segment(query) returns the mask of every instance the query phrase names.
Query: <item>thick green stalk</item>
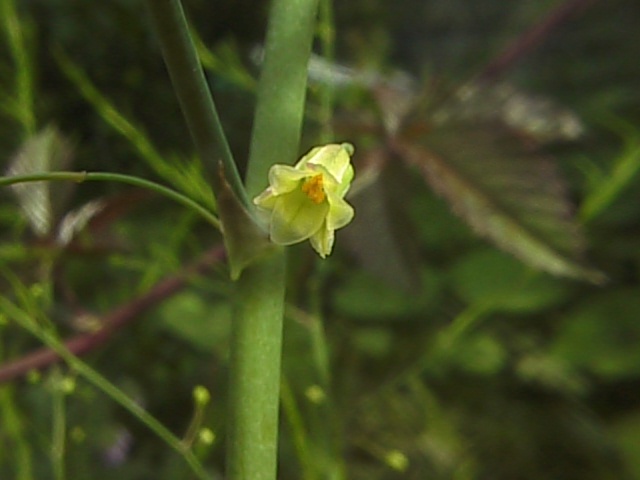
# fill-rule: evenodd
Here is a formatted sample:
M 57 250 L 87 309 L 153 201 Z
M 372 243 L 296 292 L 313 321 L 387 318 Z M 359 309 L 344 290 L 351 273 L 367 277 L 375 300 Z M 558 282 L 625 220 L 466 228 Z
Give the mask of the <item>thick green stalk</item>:
M 225 478 L 229 480 L 272 480 L 276 479 L 280 368 L 285 281 L 285 264 L 283 251 L 279 251 L 245 269 L 237 283 L 231 343 L 231 364 L 229 414 L 227 449 L 227 473 Z
M 266 186 L 268 170 L 275 163 L 293 164 L 298 158 L 299 141 L 304 113 L 305 94 L 307 82 L 307 70 L 318 0 L 274 0 L 270 16 L 264 55 L 264 61 L 258 91 L 258 100 L 250 149 L 250 155 L 246 178 L 246 189 L 251 198 Z
M 241 180 L 227 141 L 194 45 L 189 33 L 189 29 L 180 0 L 146 0 L 157 35 L 168 71 L 198 153 L 205 164 L 212 170 L 215 193 L 219 195 L 218 181 L 218 163 L 222 162 L 227 180 L 237 197 L 244 205 L 248 203 Z
M 237 284 L 231 348 L 230 411 L 228 429 L 227 480 L 275 480 L 277 472 L 277 441 L 282 332 L 286 273 L 284 251 L 279 250 L 249 267 L 242 274 Z M 304 110 L 308 61 L 313 34 L 317 0 L 273 0 L 265 49 L 265 55 L 258 93 L 258 102 L 254 122 L 246 182 L 246 189 L 251 198 L 266 186 L 269 168 L 276 163 L 293 164 L 297 158 Z

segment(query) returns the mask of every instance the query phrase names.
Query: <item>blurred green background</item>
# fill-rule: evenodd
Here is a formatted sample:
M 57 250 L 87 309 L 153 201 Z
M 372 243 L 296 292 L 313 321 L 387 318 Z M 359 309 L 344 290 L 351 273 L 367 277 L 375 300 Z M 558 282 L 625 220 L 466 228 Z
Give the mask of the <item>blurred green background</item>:
M 418 170 L 388 154 L 381 173 L 352 195 L 358 219 L 338 235 L 335 254 L 321 262 L 306 244 L 292 247 L 284 355 L 280 479 L 368 479 L 614 480 L 640 478 L 640 200 L 640 28 L 640 3 L 634 0 L 596 1 L 544 37 L 544 42 L 505 71 L 499 80 L 573 113 L 584 133 L 568 141 L 539 142 L 535 149 L 554 161 L 566 184 L 567 197 L 583 232 L 589 264 L 609 277 L 603 284 L 554 277 L 527 266 L 478 237 L 428 185 Z M 194 153 L 141 1 L 19 0 L 16 24 L 5 14 L 0 53 L 0 166 L 5 173 L 34 133 L 54 124 L 73 150 L 71 169 L 122 172 L 172 184 L 208 203 L 209 197 L 188 165 Z M 0 191 L 0 284 L 3 294 L 14 298 L 16 280 L 34 299 L 49 295 L 46 311 L 64 338 L 91 331 L 101 317 L 132 301 L 221 242 L 219 235 L 193 214 L 163 199 L 119 184 L 85 183 L 72 188 L 50 185 L 51 222 L 38 233 L 26 211 L 35 189 L 19 197 L 8 189 Z M 315 42 L 318 55 L 333 51 L 334 61 L 374 78 L 409 78 L 432 100 L 467 81 L 563 1 L 351 0 L 324 11 L 321 35 L 334 27 L 335 43 Z M 230 280 L 223 262 L 190 279 L 184 290 L 163 297 L 106 343 L 88 353 L 86 360 L 180 436 L 193 418 L 192 388 L 203 384 L 213 397 L 201 425 L 214 436 L 195 439 L 196 449 L 214 478 L 223 478 L 224 437 Z M 67 479 L 189 479 L 183 461 L 134 419 L 65 366 L 16 378 L 0 387 L 0 479 L 54 478 L 51 465 L 53 406 L 61 377 L 73 384 L 64 395 Z M 208 78 L 233 151 L 241 165 L 247 154 L 258 67 L 251 53 L 263 38 L 268 2 L 186 0 L 185 7 L 201 40 Z M 354 143 L 357 174 L 376 171 L 376 154 L 391 142 L 379 125 L 388 113 L 366 85 L 339 86 L 311 82 L 304 148 L 326 139 Z M 0 326 L 0 359 L 9 363 L 39 346 L 36 340 L 3 317 Z M 69 242 L 60 242 L 60 229 L 96 200 L 101 208 Z M 470 122 L 485 133 L 487 116 L 479 115 Z M 16 56 L 15 29 L 23 40 L 23 57 Z M 515 129 L 512 135 L 527 144 L 526 131 Z M 414 112 L 406 128 L 425 120 Z M 31 105 L 32 121 L 19 105 Z

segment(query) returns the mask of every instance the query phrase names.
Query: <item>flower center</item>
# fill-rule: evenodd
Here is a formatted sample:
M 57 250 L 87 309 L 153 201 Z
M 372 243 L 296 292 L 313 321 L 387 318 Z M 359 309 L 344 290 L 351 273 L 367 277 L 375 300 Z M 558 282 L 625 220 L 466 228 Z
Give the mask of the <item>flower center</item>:
M 318 204 L 322 203 L 326 199 L 326 195 L 323 188 L 323 178 L 322 174 L 318 174 L 305 180 L 302 186 L 302 192 L 306 194 L 314 203 Z

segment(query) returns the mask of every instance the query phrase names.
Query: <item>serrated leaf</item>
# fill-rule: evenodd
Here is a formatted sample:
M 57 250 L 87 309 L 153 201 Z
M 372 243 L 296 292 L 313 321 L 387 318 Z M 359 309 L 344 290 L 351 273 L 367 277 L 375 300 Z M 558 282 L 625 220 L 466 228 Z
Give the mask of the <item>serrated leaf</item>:
M 504 82 L 487 84 L 470 82 L 457 90 L 451 99 L 431 114 L 431 120 L 436 124 L 444 124 L 463 121 L 477 122 L 489 119 L 500 122 L 515 132 L 539 143 L 576 140 L 584 133 L 584 127 L 579 117 L 570 110 L 558 104 L 548 97 L 523 91 L 513 85 Z
M 34 233 L 38 236 L 43 237 L 50 234 L 64 211 L 68 199 L 73 189 L 73 184 L 69 182 L 32 182 L 23 184 L 16 184 L 11 187 Z M 72 149 L 70 144 L 55 127 L 49 126 L 26 140 L 12 158 L 6 173 L 8 176 L 38 173 L 54 172 L 68 168 L 72 161 Z
M 350 250 L 365 270 L 406 291 L 415 291 L 420 283 L 417 258 L 417 235 L 409 234 L 411 226 L 402 203 L 406 201 L 405 191 L 398 165 L 387 161 L 388 152 L 381 149 L 367 153 L 371 155 L 386 156 L 375 161 L 381 164 L 373 168 L 380 169 L 375 178 L 362 187 L 357 186 L 357 193 L 349 198 L 357 213 L 352 223 L 342 234 Z M 362 175 L 358 169 L 358 176 Z
M 210 353 L 214 350 L 222 355 L 226 355 L 227 346 L 225 342 L 228 337 L 231 313 L 229 303 L 211 304 L 206 302 L 201 295 L 191 292 L 183 292 L 167 300 L 159 312 L 162 327 L 199 350 Z
M 531 270 L 511 256 L 497 250 L 484 247 L 478 250 L 474 250 L 466 254 L 453 264 L 450 272 L 453 288 L 461 299 L 471 305 L 481 304 L 489 307 L 495 311 L 501 311 L 531 313 L 542 311 L 556 305 L 565 299 L 569 291 L 566 284 L 559 279 L 543 275 L 532 274 Z M 491 277 L 491 281 L 486 280 Z
M 547 159 L 526 151 L 521 144 L 500 125 L 460 124 L 454 127 L 436 131 L 428 137 L 428 148 L 401 140 L 397 140 L 397 149 L 407 160 L 419 167 L 429 184 L 449 202 L 455 212 L 459 215 L 478 233 L 533 267 L 558 275 L 588 280 L 596 283 L 605 280 L 602 274 L 587 267 L 581 261 L 585 243 L 566 193 L 566 188 L 553 163 Z

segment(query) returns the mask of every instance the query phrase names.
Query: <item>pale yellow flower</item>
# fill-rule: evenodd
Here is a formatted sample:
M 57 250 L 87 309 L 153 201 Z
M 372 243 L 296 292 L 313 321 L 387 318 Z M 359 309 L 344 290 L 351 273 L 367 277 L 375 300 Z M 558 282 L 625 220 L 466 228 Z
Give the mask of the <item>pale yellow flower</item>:
M 336 230 L 348 224 L 354 218 L 354 210 L 344 199 L 354 175 L 351 159 L 354 151 L 353 146 L 347 143 L 315 147 L 299 160 L 295 166 L 279 165 L 272 166 L 269 172 L 269 187 L 254 199 L 254 203 L 264 215 L 267 220 L 270 238 L 275 244 L 290 245 L 309 239 L 313 247 L 323 259 L 332 251 Z

